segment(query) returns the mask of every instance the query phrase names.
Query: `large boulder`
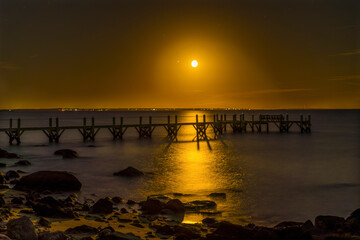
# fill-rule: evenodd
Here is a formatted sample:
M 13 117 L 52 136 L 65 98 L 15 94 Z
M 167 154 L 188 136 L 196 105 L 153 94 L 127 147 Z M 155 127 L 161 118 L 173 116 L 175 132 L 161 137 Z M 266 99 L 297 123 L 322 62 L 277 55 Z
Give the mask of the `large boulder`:
M 20 218 L 15 219 L 11 219 L 7 224 L 7 230 L 6 235 L 10 237 L 11 239 L 16 240 L 37 240 L 37 234 L 36 234 L 34 225 L 28 217 L 25 216 Z
M 20 178 L 20 177 L 19 173 L 15 172 L 17 171 L 11 170 L 7 172 L 5 176 L 5 178 L 9 180 L 12 179 L 16 179 Z
M 95 234 L 99 232 L 98 229 L 90 226 L 84 225 L 80 225 L 82 226 L 77 226 L 73 228 L 70 228 L 65 231 L 65 233 L 70 234 L 81 234 L 86 233 Z
M 71 238 L 67 236 L 62 232 L 60 231 L 55 231 L 57 232 L 43 232 L 39 233 L 39 235 L 38 240 L 67 240 Z
M 125 169 L 120 171 L 113 174 L 114 176 L 129 177 L 139 177 L 144 175 L 144 173 L 132 167 L 129 167 Z
M 103 198 L 101 199 L 100 199 L 92 206 L 91 213 L 100 214 L 108 214 L 113 212 L 113 203 L 109 200 L 111 199 Z
M 62 203 L 50 196 L 41 199 L 39 199 L 37 203 L 34 203 L 32 207 L 34 211 L 38 216 L 54 218 L 64 218 L 71 219 L 77 217 L 76 213 L 75 213 L 70 209 L 66 209 Z
M 341 229 L 343 225 L 345 221 L 346 220 L 342 217 L 334 216 L 317 216 L 315 219 L 315 228 L 321 230 L 329 231 L 332 232 L 336 232 L 340 227 Z
M 180 200 L 176 199 L 171 199 L 173 200 L 170 200 L 165 204 L 164 209 L 168 209 L 177 214 L 180 213 L 178 214 L 182 213 L 185 213 L 185 208 L 183 204 Z
M 19 182 L 14 188 L 15 190 L 26 191 L 39 191 L 39 192 L 47 190 L 52 191 L 79 191 L 82 185 L 78 179 L 70 173 L 63 171 L 39 171 L 26 176 L 22 177 Z
M 17 166 L 27 166 L 31 165 L 31 162 L 27 160 L 21 160 L 17 162 L 14 164 Z
M 351 214 L 346 220 L 344 224 L 346 230 L 350 232 L 359 233 L 360 233 L 360 208 L 358 209 L 357 209 L 353 212 Z
M 162 210 L 165 206 L 165 203 L 164 203 L 157 199 L 147 199 L 147 200 L 140 203 L 141 208 L 140 210 L 145 214 L 160 214 Z
M 79 156 L 77 152 L 73 150 L 69 149 L 60 149 L 62 150 L 58 150 L 53 153 L 56 155 L 60 155 L 64 158 L 78 158 Z

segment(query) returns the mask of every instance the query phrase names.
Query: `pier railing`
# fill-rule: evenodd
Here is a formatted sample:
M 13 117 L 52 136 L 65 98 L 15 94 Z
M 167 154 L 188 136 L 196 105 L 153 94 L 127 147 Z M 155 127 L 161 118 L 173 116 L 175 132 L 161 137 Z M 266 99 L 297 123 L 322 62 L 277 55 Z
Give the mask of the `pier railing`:
M 150 115 L 146 124 L 140 115 L 138 123 L 124 124 L 124 118 L 120 116 L 119 123 L 115 117 L 112 118 L 112 124 L 96 125 L 94 116 L 91 119 L 91 125 L 87 124 L 87 118 L 83 118 L 83 125 L 61 126 L 59 118 L 49 118 L 48 126 L 38 127 L 21 127 L 22 119 L 9 119 L 9 124 L 7 128 L 0 128 L 0 132 L 6 133 L 9 138 L 9 144 L 15 143 L 20 145 L 22 133 L 30 131 L 42 131 L 48 138 L 49 142 L 59 142 L 60 138 L 65 131 L 70 130 L 77 130 L 82 136 L 84 141 L 94 141 L 98 132 L 103 129 L 108 129 L 114 140 L 123 139 L 125 133 L 129 128 L 133 128 L 137 131 L 139 138 L 151 138 L 154 130 L 160 127 L 166 129 L 167 137 L 170 141 L 177 141 L 178 132 L 182 126 L 193 126 L 196 132 L 193 141 L 209 140 L 208 131 L 208 127 L 212 128 L 214 135 L 214 139 L 218 138 L 226 132 L 229 127 L 231 128 L 233 133 L 258 132 L 269 132 L 269 124 L 274 125 L 280 133 L 288 133 L 293 126 L 297 126 L 300 133 L 311 133 L 311 116 L 305 117 L 301 115 L 299 120 L 289 120 L 289 115 L 260 115 L 256 118 L 252 114 L 250 120 L 246 119 L 244 114 L 237 115 L 233 115 L 231 120 L 227 120 L 226 114 L 214 114 L 212 121 L 207 121 L 206 117 L 204 114 L 201 121 L 197 114 L 194 122 L 178 122 L 178 116 L 174 115 L 174 121 L 171 121 L 172 117 L 168 116 L 166 120 L 161 123 L 153 123 Z

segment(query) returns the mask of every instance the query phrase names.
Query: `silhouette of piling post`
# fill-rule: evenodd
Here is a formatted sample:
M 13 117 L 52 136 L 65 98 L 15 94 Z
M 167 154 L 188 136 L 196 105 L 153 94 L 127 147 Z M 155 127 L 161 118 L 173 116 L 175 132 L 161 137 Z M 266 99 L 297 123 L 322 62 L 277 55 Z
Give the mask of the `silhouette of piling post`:
M 20 145 L 21 141 L 20 137 L 24 132 L 25 131 L 21 129 L 21 120 L 19 117 L 17 120 L 17 127 L 15 130 L 13 127 L 13 120 L 11 117 L 9 120 L 9 129 L 5 130 L 5 133 L 8 135 L 9 139 L 9 144 L 12 145 L 14 140 L 15 140 L 17 145 Z
M 112 127 L 109 127 L 108 129 L 112 135 L 113 136 L 113 140 L 122 139 L 124 134 L 127 129 L 127 127 L 124 127 L 123 124 L 123 117 L 120 117 L 120 125 L 116 125 L 116 119 L 114 116 L 112 119 Z

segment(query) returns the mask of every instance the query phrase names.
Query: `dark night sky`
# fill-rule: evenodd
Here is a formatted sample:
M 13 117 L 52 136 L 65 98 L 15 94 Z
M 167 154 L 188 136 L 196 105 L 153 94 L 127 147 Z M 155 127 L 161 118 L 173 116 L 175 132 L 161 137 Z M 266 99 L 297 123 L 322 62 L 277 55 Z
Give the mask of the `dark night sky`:
M 360 1 L 354 0 L 292 0 L 205 1 L 155 0 L 70 0 L 54 1 L 36 0 L 0 0 L 0 108 L 37 108 L 70 107 L 98 108 L 111 107 L 225 107 L 250 108 L 360 108 Z M 189 65 L 194 58 L 200 63 L 196 69 Z

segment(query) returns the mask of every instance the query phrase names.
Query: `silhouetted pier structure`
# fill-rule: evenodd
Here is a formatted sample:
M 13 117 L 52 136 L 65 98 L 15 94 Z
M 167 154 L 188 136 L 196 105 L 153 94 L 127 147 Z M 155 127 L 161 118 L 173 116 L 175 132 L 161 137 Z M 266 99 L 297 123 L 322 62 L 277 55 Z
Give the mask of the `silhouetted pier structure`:
M 289 120 L 289 116 L 280 114 L 276 115 L 259 115 L 256 120 L 254 115 L 251 115 L 251 120 L 246 120 L 244 114 L 237 115 L 233 115 L 232 120 L 227 120 L 226 115 L 222 115 L 214 114 L 212 121 L 207 121 L 204 114 L 201 122 L 197 114 L 195 122 L 179 122 L 176 114 L 173 123 L 168 115 L 167 122 L 161 123 L 153 123 L 151 115 L 146 123 L 143 122 L 143 117 L 140 115 L 138 124 L 124 124 L 124 120 L 122 116 L 118 124 L 114 116 L 112 120 L 112 124 L 106 125 L 95 125 L 95 118 L 91 118 L 91 125 L 87 125 L 87 118 L 83 118 L 83 124 L 76 126 L 60 126 L 59 122 L 59 118 L 55 118 L 55 125 L 53 125 L 53 118 L 49 118 L 49 126 L 41 127 L 21 127 L 21 119 L 17 119 L 17 126 L 13 125 L 14 120 L 9 118 L 9 128 L 0 128 L 0 132 L 4 132 L 8 135 L 10 144 L 16 143 L 20 145 L 22 134 L 26 131 L 42 131 L 48 138 L 50 143 L 54 142 L 58 143 L 65 130 L 78 130 L 82 136 L 84 141 L 95 141 L 95 137 L 101 129 L 108 129 L 114 140 L 122 139 L 127 129 L 134 128 L 138 133 L 139 138 L 151 138 L 153 131 L 157 128 L 164 128 L 167 134 L 167 138 L 171 141 L 177 141 L 178 132 L 182 126 L 193 126 L 195 130 L 196 134 L 192 141 L 209 140 L 208 132 L 208 128 L 211 127 L 214 135 L 213 139 L 217 139 L 227 131 L 227 127 L 230 126 L 233 133 L 260 132 L 269 132 L 269 126 L 274 124 L 280 133 L 289 133 L 292 126 L 297 126 L 301 133 L 311 133 L 311 116 L 305 117 L 301 115 L 299 120 Z

